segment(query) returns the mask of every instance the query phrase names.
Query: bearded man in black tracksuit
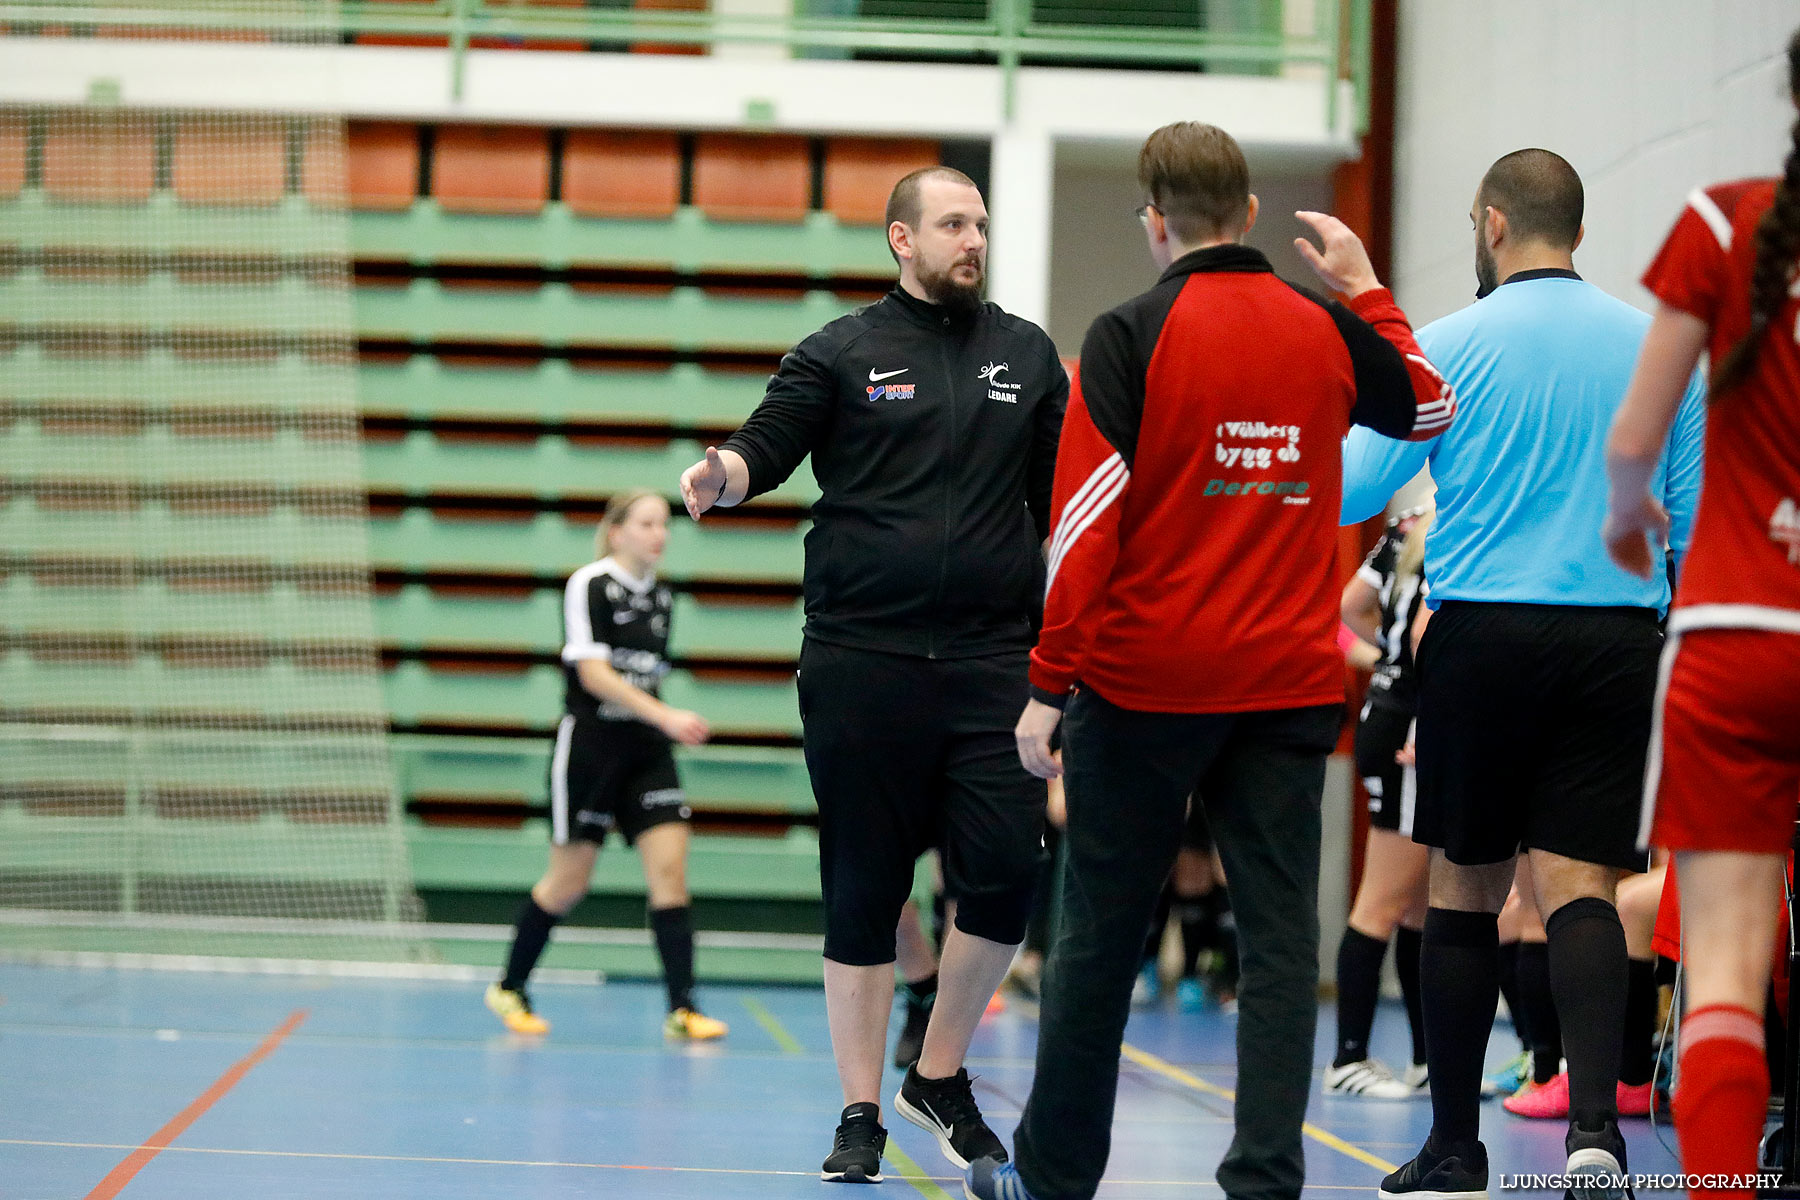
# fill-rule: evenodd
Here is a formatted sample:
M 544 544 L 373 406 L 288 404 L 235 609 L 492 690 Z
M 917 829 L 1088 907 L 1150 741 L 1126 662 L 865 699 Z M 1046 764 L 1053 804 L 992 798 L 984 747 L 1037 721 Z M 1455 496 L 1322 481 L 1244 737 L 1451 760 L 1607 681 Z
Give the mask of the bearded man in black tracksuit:
M 822 1175 L 826 1181 L 877 1182 L 886 1138 L 878 1105 L 895 957 L 895 926 L 920 852 L 937 845 L 957 912 L 942 954 L 937 996 L 922 1053 L 893 1100 L 901 1115 L 934 1133 L 952 1164 L 1007 1154 L 976 1108 L 963 1062 L 973 1031 L 1024 933 L 1041 847 L 1046 791 L 1017 761 L 1012 723 L 1029 694 L 1027 666 L 1041 601 L 1054 457 L 1068 394 L 1067 376 L 1045 331 L 982 300 L 988 215 L 977 187 L 958 171 L 935 166 L 898 182 L 887 209 L 889 247 L 900 267 L 899 285 L 878 303 L 826 326 L 786 354 L 762 402 L 740 430 L 682 475 L 681 490 L 691 516 L 776 488 L 810 452 L 822 493 L 806 540 L 805 635 L 798 682 L 807 763 L 819 810 L 827 1010 L 846 1107 Z

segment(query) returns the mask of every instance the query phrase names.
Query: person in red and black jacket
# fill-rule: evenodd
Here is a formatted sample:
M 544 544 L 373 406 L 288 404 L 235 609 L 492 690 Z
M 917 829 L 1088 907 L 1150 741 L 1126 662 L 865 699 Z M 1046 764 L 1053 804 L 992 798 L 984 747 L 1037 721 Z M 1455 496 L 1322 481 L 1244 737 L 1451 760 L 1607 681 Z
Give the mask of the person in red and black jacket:
M 1015 729 L 1022 761 L 1035 775 L 1058 775 L 1048 744 L 1066 702 L 1068 857 L 1060 930 L 1046 975 L 1035 1084 L 1016 1135 L 1014 1162 L 971 1166 L 970 1194 L 1007 1200 L 1082 1200 L 1093 1195 L 1108 1158 L 1120 1046 L 1141 939 L 1180 843 L 1186 797 L 1201 795 L 1233 892 L 1241 955 L 1236 1135 L 1216 1177 L 1231 1197 L 1298 1197 L 1303 1181 L 1302 1128 L 1313 1064 L 1319 932 L 1316 911 L 1325 758 L 1335 744 L 1345 699 L 1335 570 L 1342 439 L 1353 421 L 1395 438 L 1427 439 L 1448 427 L 1456 407 L 1447 385 L 1418 350 L 1405 317 L 1379 282 L 1357 237 L 1328 215 L 1299 214 L 1323 238 L 1323 253 L 1300 239 L 1310 265 L 1349 302 L 1329 301 L 1284 284 L 1261 253 L 1240 243 L 1258 213 L 1239 145 L 1214 126 L 1181 122 L 1153 132 L 1138 158 L 1148 241 L 1163 274 L 1153 289 L 1100 317 L 1088 332 L 1061 436 L 1053 494 L 1045 624 L 1031 662 L 1032 699 Z

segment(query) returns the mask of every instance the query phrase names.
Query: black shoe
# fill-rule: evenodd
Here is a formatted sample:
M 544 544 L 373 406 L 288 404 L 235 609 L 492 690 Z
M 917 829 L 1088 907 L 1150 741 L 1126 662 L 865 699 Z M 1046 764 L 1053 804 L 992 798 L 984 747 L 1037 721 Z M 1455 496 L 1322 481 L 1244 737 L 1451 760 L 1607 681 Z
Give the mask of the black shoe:
M 985 1123 L 972 1095 L 971 1080 L 964 1068 L 945 1080 L 931 1080 L 920 1077 L 916 1065 L 908 1070 L 894 1100 L 894 1108 L 904 1118 L 935 1135 L 946 1158 L 959 1169 L 966 1169 L 972 1161 L 984 1158 L 1005 1162 L 1008 1156 L 1003 1144 Z
M 843 1110 L 835 1135 L 833 1151 L 823 1163 L 820 1176 L 823 1182 L 882 1183 L 881 1160 L 887 1138 L 886 1130 L 879 1123 L 879 1105 L 864 1102 L 850 1105 Z
M 920 1004 L 909 996 L 904 1004 L 905 1012 L 904 1024 L 895 1044 L 892 1064 L 898 1069 L 905 1070 L 915 1065 L 921 1055 L 931 1012 L 930 1002 Z
M 1415 1158 L 1384 1179 L 1379 1190 L 1380 1200 L 1483 1200 L 1487 1197 L 1488 1165 L 1485 1148 L 1479 1140 L 1439 1147 L 1429 1138 Z
M 1564 1144 L 1569 1157 L 1565 1170 L 1573 1185 L 1565 1191 L 1566 1200 L 1635 1200 L 1626 1171 L 1626 1147 L 1616 1121 L 1609 1120 L 1597 1131 L 1584 1130 L 1572 1122 Z

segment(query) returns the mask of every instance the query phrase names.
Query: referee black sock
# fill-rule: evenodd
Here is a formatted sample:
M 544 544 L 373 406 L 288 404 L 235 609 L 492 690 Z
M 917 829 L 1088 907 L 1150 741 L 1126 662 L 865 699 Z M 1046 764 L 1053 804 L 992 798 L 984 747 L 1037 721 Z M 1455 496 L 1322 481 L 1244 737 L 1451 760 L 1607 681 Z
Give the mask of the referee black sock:
M 1337 1022 L 1338 1044 L 1333 1066 L 1340 1067 L 1366 1059 L 1379 993 L 1381 967 L 1387 951 L 1387 942 L 1370 937 L 1346 925 L 1337 958 Z
M 521 906 L 515 921 L 515 934 L 501 983 L 502 988 L 514 991 L 522 991 L 545 948 L 552 929 L 562 918 L 541 908 L 529 893 Z
M 1564 1047 L 1557 1003 L 1552 989 L 1548 948 L 1544 943 L 1520 942 L 1517 956 L 1518 990 L 1522 1011 L 1526 1014 L 1533 1059 L 1533 1081 L 1540 1084 L 1547 1082 L 1559 1073 Z
M 1420 970 L 1422 932 L 1401 926 L 1396 929 L 1394 941 L 1396 971 L 1408 1017 L 1412 1048 L 1412 1062 L 1416 1064 L 1426 1062 L 1426 1054 Z
M 1629 980 L 1627 992 L 1624 1033 L 1619 1070 L 1619 1082 L 1628 1086 L 1640 1086 L 1651 1081 L 1654 1070 L 1654 1046 L 1657 1000 L 1654 960 L 1631 959 L 1628 964 Z
M 1433 1142 L 1440 1146 L 1479 1138 L 1480 1079 L 1498 998 L 1497 915 L 1431 907 L 1427 912 L 1421 943 L 1421 974 L 1433 1113 Z
M 694 983 L 694 938 L 689 904 L 675 907 L 651 909 L 649 915 L 651 927 L 663 968 L 669 1010 L 694 1007 L 692 992 Z
M 1501 943 L 1498 949 L 1500 991 L 1506 1002 L 1514 1030 L 1523 1050 L 1531 1050 L 1528 1018 L 1518 991 L 1518 954 L 1520 943 L 1516 942 Z
M 1616 1092 L 1628 983 L 1628 955 L 1623 929 L 1614 905 L 1596 897 L 1581 897 L 1558 908 L 1546 922 L 1551 982 L 1562 1027 L 1565 1057 L 1569 1060 L 1570 1119 L 1587 1130 L 1616 1115 Z

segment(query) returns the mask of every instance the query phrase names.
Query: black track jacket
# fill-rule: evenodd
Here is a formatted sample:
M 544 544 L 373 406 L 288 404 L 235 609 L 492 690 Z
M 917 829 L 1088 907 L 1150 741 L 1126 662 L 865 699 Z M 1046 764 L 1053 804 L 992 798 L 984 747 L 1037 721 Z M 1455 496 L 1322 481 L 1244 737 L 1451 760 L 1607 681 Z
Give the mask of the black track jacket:
M 760 405 L 721 448 L 735 450 L 749 466 L 749 497 L 779 486 L 810 452 L 821 493 L 807 538 L 804 588 L 807 636 L 839 645 L 930 658 L 970 657 L 1030 648 L 1041 609 L 1043 568 L 1040 546 L 1048 533 L 1055 454 L 1070 386 L 1053 344 L 1044 330 L 987 302 L 971 317 L 958 317 L 897 288 L 877 303 L 829 324 L 786 354 Z

